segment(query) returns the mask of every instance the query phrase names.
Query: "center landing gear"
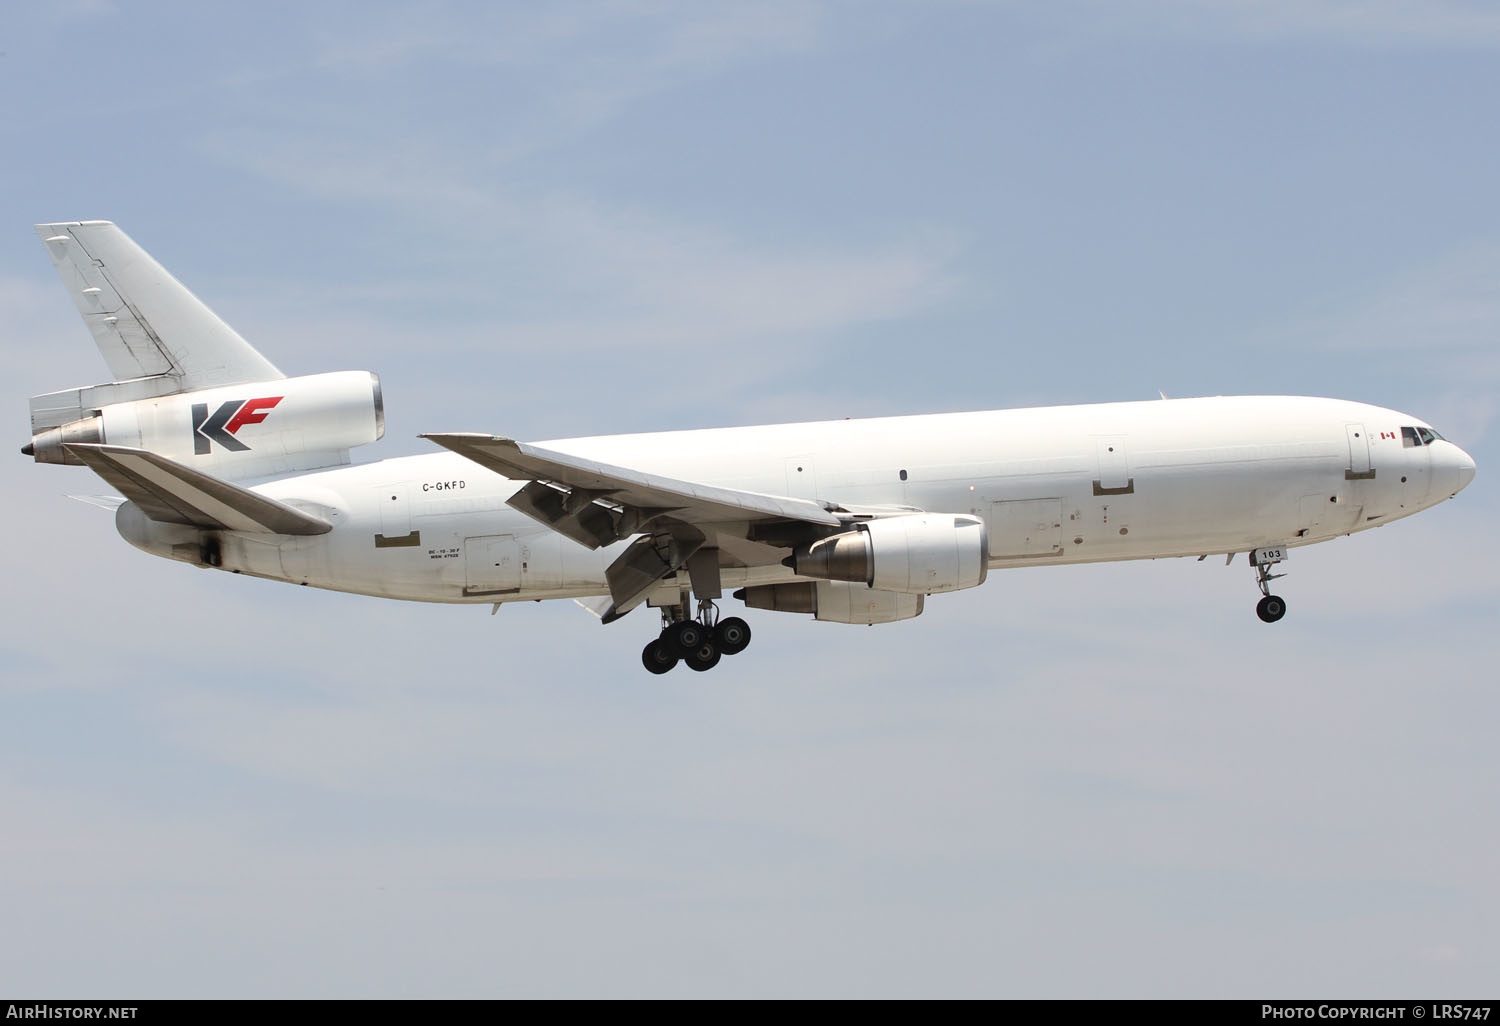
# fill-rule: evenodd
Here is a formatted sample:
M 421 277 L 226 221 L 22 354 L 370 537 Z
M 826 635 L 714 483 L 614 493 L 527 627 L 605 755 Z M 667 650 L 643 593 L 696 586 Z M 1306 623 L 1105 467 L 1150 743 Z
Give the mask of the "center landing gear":
M 751 638 L 750 626 L 742 619 L 734 616 L 719 621 L 717 608 L 712 601 L 699 601 L 699 620 L 686 619 L 681 605 L 662 611 L 664 625 L 659 637 L 648 644 L 642 652 L 642 662 L 646 669 L 655 674 L 663 674 L 674 668 L 679 661 L 685 662 L 689 668 L 700 672 L 712 669 L 723 656 L 737 654 L 747 647 Z
M 1257 584 L 1263 596 L 1256 606 L 1257 615 L 1263 622 L 1272 623 L 1279 621 L 1286 613 L 1286 604 L 1283 599 L 1270 593 L 1269 586 L 1270 581 L 1286 576 L 1285 574 L 1274 574 L 1270 572 L 1272 567 L 1286 558 L 1286 550 L 1282 547 L 1257 549 L 1250 553 L 1250 560 L 1257 573 Z

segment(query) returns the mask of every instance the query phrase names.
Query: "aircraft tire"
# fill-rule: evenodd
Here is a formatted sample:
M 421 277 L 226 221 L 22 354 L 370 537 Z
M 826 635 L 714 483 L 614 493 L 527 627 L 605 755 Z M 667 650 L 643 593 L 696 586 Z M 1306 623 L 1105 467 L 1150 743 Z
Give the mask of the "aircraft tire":
M 1278 596 L 1269 595 L 1262 598 L 1257 605 L 1256 610 L 1260 619 L 1267 623 L 1273 623 L 1280 620 L 1286 613 L 1286 602 Z
M 699 647 L 707 640 L 707 632 L 701 623 L 690 620 L 683 620 L 672 624 L 663 631 L 662 638 L 675 647 L 676 651 L 684 657 Z
M 695 671 L 701 672 L 711 669 L 718 664 L 722 655 L 721 650 L 712 641 L 704 640 L 702 644 L 684 657 L 684 661 L 689 668 Z
M 739 653 L 747 647 L 751 639 L 751 631 L 749 625 L 742 618 L 730 617 L 719 622 L 715 634 L 715 641 L 722 654 L 731 656 Z
M 654 674 L 665 674 L 675 667 L 679 660 L 679 656 L 674 646 L 663 638 L 659 638 L 646 645 L 642 653 L 642 662 L 646 669 Z

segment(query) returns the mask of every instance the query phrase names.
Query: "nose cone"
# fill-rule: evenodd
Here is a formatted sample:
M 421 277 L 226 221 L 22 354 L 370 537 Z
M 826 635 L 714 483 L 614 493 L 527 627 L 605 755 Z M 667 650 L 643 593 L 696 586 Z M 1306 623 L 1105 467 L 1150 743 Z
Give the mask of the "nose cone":
M 1469 454 L 1457 446 L 1445 440 L 1434 444 L 1432 448 L 1433 463 L 1434 499 L 1440 494 L 1447 496 L 1455 495 L 1472 481 L 1476 472 L 1475 462 Z
M 1462 490 L 1473 480 L 1476 470 L 1475 462 L 1465 451 L 1458 449 L 1458 454 L 1461 459 L 1458 468 L 1458 475 L 1459 479 L 1458 490 Z

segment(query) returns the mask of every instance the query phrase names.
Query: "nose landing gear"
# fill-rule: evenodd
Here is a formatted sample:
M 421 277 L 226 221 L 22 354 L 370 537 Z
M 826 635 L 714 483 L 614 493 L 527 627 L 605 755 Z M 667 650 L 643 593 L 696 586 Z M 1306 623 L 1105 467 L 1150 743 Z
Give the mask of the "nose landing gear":
M 710 600 L 699 600 L 698 620 L 686 619 L 684 604 L 662 609 L 663 627 L 659 637 L 646 645 L 642 653 L 642 662 L 646 669 L 654 674 L 663 674 L 673 669 L 680 660 L 694 671 L 702 672 L 711 669 L 718 664 L 722 656 L 739 654 L 748 646 L 752 634 L 749 626 L 742 618 L 732 617 L 719 620 L 717 606 Z
M 1276 622 L 1284 616 L 1286 608 L 1284 600 L 1277 596 L 1267 595 L 1257 603 L 1257 614 L 1264 622 L 1271 623 Z
M 1272 623 L 1279 621 L 1286 613 L 1286 604 L 1283 599 L 1270 593 L 1269 586 L 1270 581 L 1286 576 L 1285 574 L 1274 574 L 1270 572 L 1271 567 L 1287 559 L 1287 550 L 1282 547 L 1256 549 L 1250 553 L 1250 560 L 1257 573 L 1257 584 L 1263 596 L 1256 606 L 1257 615 L 1263 622 Z

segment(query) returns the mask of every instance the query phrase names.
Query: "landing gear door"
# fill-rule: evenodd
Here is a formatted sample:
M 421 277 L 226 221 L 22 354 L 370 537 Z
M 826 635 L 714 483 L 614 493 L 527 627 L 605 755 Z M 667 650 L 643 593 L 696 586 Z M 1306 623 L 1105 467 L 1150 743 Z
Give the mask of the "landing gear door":
M 1351 480 L 1368 479 L 1375 477 L 1371 462 L 1368 437 L 1363 424 L 1347 424 L 1346 430 L 1349 452 L 1349 464 L 1345 477 Z

